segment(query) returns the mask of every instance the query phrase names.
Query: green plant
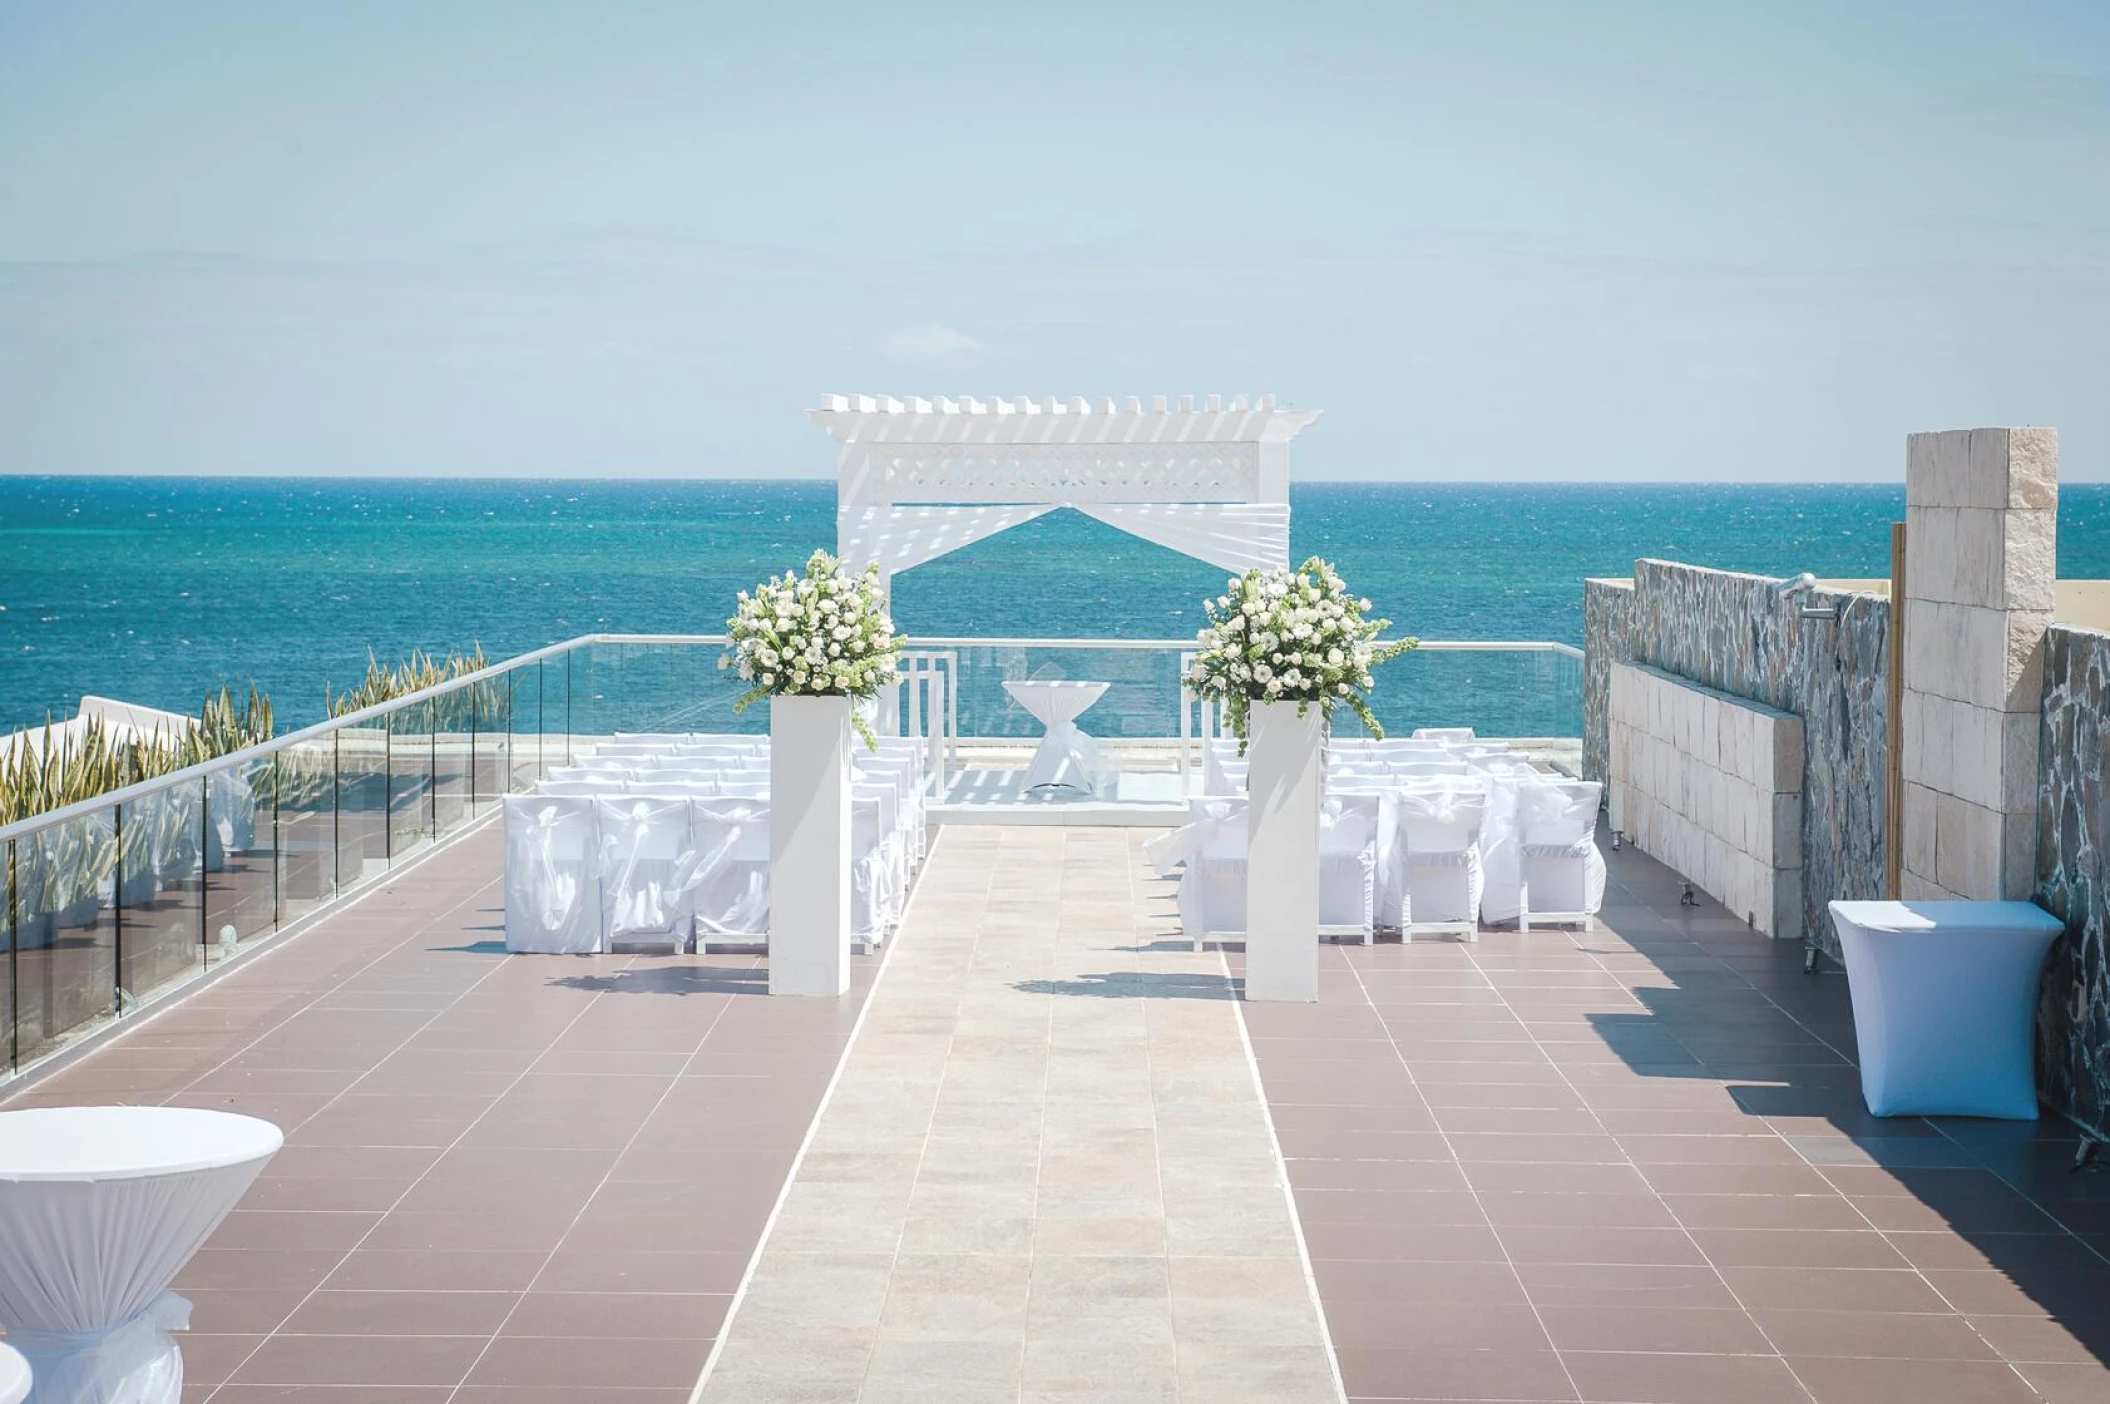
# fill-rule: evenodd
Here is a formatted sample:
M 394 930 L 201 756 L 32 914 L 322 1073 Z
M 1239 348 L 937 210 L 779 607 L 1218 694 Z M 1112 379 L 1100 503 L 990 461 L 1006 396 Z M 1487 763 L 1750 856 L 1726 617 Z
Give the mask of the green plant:
M 384 666 L 370 649 L 368 670 L 359 684 L 340 695 L 325 689 L 326 710 L 330 716 L 342 716 L 446 682 L 486 670 L 490 666 L 479 644 L 475 644 L 468 655 L 450 651 L 443 659 L 416 649 L 402 662 Z M 488 685 L 461 689 L 435 700 L 435 729 L 457 729 L 439 724 L 443 721 L 468 720 L 474 707 L 489 716 L 495 707 L 495 689 Z

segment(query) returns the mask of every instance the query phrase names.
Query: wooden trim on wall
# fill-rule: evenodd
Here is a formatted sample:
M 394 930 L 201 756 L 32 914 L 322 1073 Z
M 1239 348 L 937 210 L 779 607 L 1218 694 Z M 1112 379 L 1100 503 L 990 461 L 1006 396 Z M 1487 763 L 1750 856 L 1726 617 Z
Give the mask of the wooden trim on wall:
M 1885 867 L 1886 896 L 1895 901 L 1901 897 L 1903 830 L 1903 707 L 1906 612 L 1907 528 L 1903 521 L 1891 524 L 1890 618 L 1888 644 L 1888 716 L 1887 721 Z

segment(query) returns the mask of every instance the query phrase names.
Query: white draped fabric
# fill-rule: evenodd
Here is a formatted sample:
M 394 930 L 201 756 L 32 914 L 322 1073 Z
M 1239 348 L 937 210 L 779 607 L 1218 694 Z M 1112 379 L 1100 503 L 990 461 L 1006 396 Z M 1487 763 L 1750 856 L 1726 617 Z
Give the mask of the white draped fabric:
M 188 1327 L 190 1303 L 167 1287 L 245 1193 L 284 1140 L 278 1128 L 259 1119 L 202 1109 L 159 1107 L 48 1107 L 0 1114 L 0 1326 L 31 1367 L 38 1399 L 71 1404 L 178 1404 L 184 1389 L 181 1350 L 169 1333 Z
M 1140 504 L 1062 503 L 869 506 L 845 511 L 838 520 L 838 555 L 852 571 L 874 563 L 891 576 L 1068 505 L 1112 527 L 1229 570 L 1286 567 L 1289 557 L 1289 509 L 1287 505 L 1209 502 L 1177 502 Z
M 1116 528 L 1181 553 L 1233 571 L 1286 567 L 1289 563 L 1289 507 L 1285 504 L 1211 503 L 1164 503 L 1160 504 L 1079 504 L 1077 510 Z
M 846 567 L 854 572 L 876 563 L 885 575 L 899 573 L 1055 510 L 1053 504 L 999 504 L 974 506 L 871 506 L 845 513 L 838 519 L 838 555 Z

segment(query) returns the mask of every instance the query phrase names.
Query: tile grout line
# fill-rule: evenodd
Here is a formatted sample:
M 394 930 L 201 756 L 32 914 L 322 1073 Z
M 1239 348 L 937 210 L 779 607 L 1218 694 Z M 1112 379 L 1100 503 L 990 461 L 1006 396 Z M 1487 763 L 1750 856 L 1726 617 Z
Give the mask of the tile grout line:
M 820 1099 L 730 1300 L 709 1354 L 689 1394 L 689 1404 L 699 1404 L 717 1364 L 791 1190 L 860 1038 L 924 886 L 922 878 L 930 872 L 946 832 L 942 825 L 927 844 L 917 880 L 913 884 L 892 939 L 884 943 L 880 963 Z
M 872 1342 L 865 1352 L 865 1365 L 859 1376 L 855 1399 L 861 1399 L 870 1380 L 873 1357 L 878 1353 L 880 1330 L 898 1271 L 910 1212 L 914 1204 L 924 1165 L 928 1158 L 930 1141 L 935 1131 L 938 1107 L 943 1100 L 945 1080 L 953 1046 L 958 1036 L 959 1012 L 955 1013 L 952 1031 L 946 1037 L 946 1048 L 938 1057 L 939 1074 L 934 1088 L 930 1118 L 924 1128 L 917 1156 L 915 1173 L 911 1174 L 907 1199 L 904 1203 L 901 1233 L 896 1236 L 885 1285 L 880 1295 L 879 1313 L 874 1322 Z M 898 950 L 908 919 L 905 915 L 896 933 L 894 944 Z M 865 1009 L 869 1010 L 878 993 L 877 983 L 867 999 Z M 978 927 L 973 946 L 979 947 L 981 935 Z M 930 871 L 930 860 L 927 855 L 924 872 Z M 970 947 L 969 962 L 971 968 L 973 951 Z M 992 876 L 988 886 L 994 886 L 992 862 Z M 844 1062 L 846 1067 L 849 1058 L 846 1051 Z M 814 1124 L 817 1129 L 819 1121 L 818 1115 Z M 964 1011 L 964 990 L 961 1003 Z M 988 890 L 985 886 L 984 903 Z
M 1296 1202 L 1294 1186 L 1286 1161 L 1243 1010 L 1244 1000 L 1236 991 L 1227 956 L 1220 942 L 1215 949 L 1227 989 L 1233 989 L 1234 1022 L 1280 1179 L 1281 1190 L 1298 1253 L 1299 1266 L 1316 1317 L 1321 1340 L 1332 1375 L 1337 1400 L 1347 1404 L 1345 1382 Z
M 449 1396 L 450 1403 L 459 1394 L 518 1312 L 525 1299 L 535 1288 L 592 1206 L 611 1182 L 614 1172 L 682 1083 L 710 1037 L 732 1007 L 732 1000 L 741 997 L 733 994 L 720 1006 L 677 1071 L 670 1078 L 666 1087 L 640 1120 L 632 1134 L 617 1151 L 606 1172 L 582 1198 L 577 1211 L 513 1301 Z M 567 1032 L 610 995 L 608 991 L 599 991 L 582 1006 L 578 1015 L 552 1039 L 512 1084 L 533 1074 Z M 622 968 L 634 968 L 634 958 Z
M 389 1206 L 378 1214 L 374 1221 L 356 1241 L 340 1255 L 336 1264 L 317 1281 L 270 1331 L 263 1334 L 253 1348 L 233 1367 L 228 1371 L 228 1379 L 218 1383 L 207 1393 L 205 1404 L 218 1395 L 219 1391 L 233 1382 L 233 1377 L 271 1341 L 279 1335 L 284 1324 L 292 1319 L 325 1285 L 334 1274 L 341 1269 L 350 1258 L 392 1212 L 404 1202 L 429 1175 L 432 1168 L 463 1140 L 484 1118 L 506 1093 L 502 1093 L 491 1100 L 491 1106 L 487 1107 L 467 1124 L 446 1147 L 442 1147 L 430 1163 L 412 1180 Z M 402 1051 L 418 1036 L 498 973 L 502 966 L 496 965 L 463 990 L 447 1005 L 435 1011 L 415 1030 L 386 1054 L 378 1061 L 384 1061 Z M 486 884 L 463 898 L 452 907 L 445 910 L 436 920 L 442 920 L 460 910 L 462 906 L 481 897 L 491 888 L 501 884 L 497 881 Z M 578 1015 L 566 1024 L 565 1029 L 572 1027 L 601 996 L 597 995 L 580 1007 Z M 419 933 L 414 933 L 392 947 L 384 955 L 391 954 L 418 939 Z M 527 1073 L 529 1068 L 524 1068 L 508 1086 L 509 1092 Z M 325 1104 L 324 1110 L 338 1099 L 350 1094 L 350 1087 Z M 372 1073 L 370 1069 L 350 1085 L 354 1087 Z M 458 1381 L 450 1390 L 459 1388 L 462 1381 Z M 562 1030 L 552 1037 L 562 1037 Z M 466 1370 L 462 1379 L 468 1378 Z M 534 1066 L 532 1060 L 528 1067 Z
M 1770 1118 L 1760 1117 L 1769 1134 L 1783 1141 L 1802 1164 L 1806 1165 L 1817 1173 L 1841 1200 L 1872 1231 L 1881 1237 L 1885 1245 L 1903 1261 L 1905 1265 L 1970 1333 L 1986 1347 L 1994 1359 L 2007 1366 L 2009 1370 L 2023 1385 L 2034 1393 L 2036 1389 L 2020 1368 L 2020 1363 L 2012 1360 L 1982 1333 L 1972 1321 L 1971 1314 L 1960 1310 L 1948 1294 L 1928 1276 L 1926 1270 L 1907 1256 L 1892 1239 L 1890 1231 L 1884 1230 L 1871 1219 L 1863 1208 L 1824 1174 L 1825 1167 L 1810 1159 L 1793 1139 L 1772 1125 Z M 1852 1059 L 1847 1058 L 1843 1051 L 1788 1008 L 1772 997 L 1771 993 L 1750 981 L 1743 971 L 1724 962 L 1725 968 L 1730 969 L 1744 989 L 1755 995 L 1768 1007 L 1776 1011 L 1796 1027 L 1807 1033 L 1820 1045 L 1828 1049 L 1840 1058 L 1843 1066 L 1854 1067 L 1859 1065 Z M 1959 1148 L 1976 1164 L 1991 1173 L 2004 1184 L 2009 1183 L 2005 1178 L 1992 1171 L 1967 1145 L 1957 1141 L 1929 1118 L 1916 1118 L 1926 1122 L 1940 1139 Z M 2036 1205 L 2034 1200 L 2025 1195 L 2024 1198 L 2053 1220 L 2066 1235 L 2079 1241 L 2098 1257 L 2102 1255 L 2042 1205 Z M 1708 1068 L 1712 1077 L 1712 1069 L 1708 1060 L 1693 1052 L 1680 1035 L 1672 1031 L 1670 1035 L 1702 1068 Z M 1743 1307 L 1746 1314 L 1769 1344 L 1775 1344 L 1776 1353 L 1780 1353 L 1770 1333 L 1766 1331 L 1748 1307 Z M 1691 1235 L 1681 1216 L 1664 1201 L 1664 1206 L 1674 1222 Z M 1713 1267 L 1712 1260 L 1694 1239 L 1694 1243 L 1704 1259 Z M 1730 1288 L 1731 1297 L 1743 1306 L 1742 1299 Z M 1663 971 L 1659 965 L 1658 972 L 1675 979 L 1673 972 Z M 1801 1383 L 1799 1374 L 1790 1363 L 1788 1367 Z M 1593 956 L 1600 968 L 1604 968 L 1601 957 Z M 1631 890 L 1622 882 L 1621 887 L 1632 895 Z M 1618 973 L 1606 970 L 1615 980 Z M 1721 1082 L 1726 1080 L 1715 1076 L 1714 1081 Z M 1847 1232 L 1858 1232 L 1861 1230 L 1843 1230 Z M 1876 1269 L 1886 1271 L 1894 1271 L 1897 1269 Z M 1717 1277 L 1722 1276 L 1717 1268 Z M 1785 1354 L 1781 1353 L 1785 1362 Z
M 1742 1298 L 1728 1282 L 1721 1269 L 1698 1241 L 1693 1232 L 1675 1212 L 1639 1163 L 1633 1160 L 1631 1153 L 1615 1133 L 1606 1126 L 1597 1109 L 1573 1082 L 1564 1065 L 1551 1057 L 1544 1043 L 1523 1016 L 1510 1001 L 1509 992 L 1490 979 L 1489 983 L 1500 999 L 1503 1006 L 1518 1023 L 1539 1053 L 1567 1089 L 1582 1105 L 1601 1132 L 1611 1140 L 1625 1158 L 1623 1163 L 1633 1169 L 1637 1177 L 1647 1186 L 1649 1195 L 1657 1202 L 1716 1279 L 1759 1336 L 1771 1348 L 1772 1356 L 1752 1355 L 1747 1358 L 1770 1358 L 1779 1359 L 1797 1388 L 1801 1390 L 1806 1399 L 1815 1401 L 1815 1393 L 1787 1359 L 1771 1336 L 1759 1322 Z M 1621 994 L 1647 1012 L 1646 1006 L 1626 983 L 1619 979 L 1618 975 L 1604 967 L 1600 956 L 1582 949 L 1578 941 L 1565 930 L 1560 933 L 1562 937 L 1576 953 L 1587 956 L 1600 971 L 1614 979 Z M 1479 969 L 1477 953 L 1469 949 L 1465 957 L 1473 964 L 1474 968 Z M 1566 1354 L 1556 1344 L 1555 1350 L 1566 1369 Z M 1495 1229 L 1496 1241 L 1501 1242 L 1500 1229 Z M 1779 1133 L 1768 1126 L 1768 1133 L 1777 1137 Z M 1704 1061 L 1696 1060 L 1703 1069 L 1707 1066 Z M 1619 938 L 1631 946 L 1626 937 Z M 1533 1307 L 1537 1311 L 1537 1305 L 1534 1300 Z M 1578 1387 L 1578 1397 L 1582 1394 Z M 1505 1243 L 1504 1250 L 1506 1255 L 1507 1248 Z M 1660 972 L 1667 975 L 1671 972 Z
M 1411 1064 L 1400 1047 L 1390 1023 L 1381 1013 L 1355 962 L 1343 959 L 1354 978 L 1367 1008 L 1377 1015 L 1385 1040 L 1423 1111 L 1428 1114 L 1438 1136 L 1502 1255 L 1502 1259 L 1563 1373 L 1574 1400 L 1583 1400 L 1583 1393 L 1564 1354 L 1555 1343 L 1540 1305 L 1527 1286 L 1508 1245 L 1487 1210 L 1481 1191 L 1466 1172 L 1465 1165 L 1448 1131 L 1425 1096 Z M 1493 983 L 1479 966 L 1473 948 L 1477 941 L 1460 943 L 1471 966 L 1493 990 Z M 1494 993 L 1502 997 L 1502 1006 L 1521 1027 L 1522 1019 L 1498 989 Z

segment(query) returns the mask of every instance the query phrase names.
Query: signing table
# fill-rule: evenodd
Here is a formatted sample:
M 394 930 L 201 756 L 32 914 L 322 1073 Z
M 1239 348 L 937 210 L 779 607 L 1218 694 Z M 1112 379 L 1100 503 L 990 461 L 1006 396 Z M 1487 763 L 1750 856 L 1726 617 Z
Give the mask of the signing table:
M 2039 1116 L 2032 1059 L 2039 978 L 2047 953 L 2065 928 L 2060 919 L 2025 901 L 1832 901 L 1829 906 L 1847 967 L 1865 1102 L 1873 1115 L 1947 1115 L 2029 1120 Z
M 0 1326 L 29 1363 L 35 1382 L 32 1404 L 174 1404 L 181 1398 L 182 1354 L 168 1331 L 188 1326 L 189 1303 L 166 1288 L 239 1200 L 284 1140 L 278 1127 L 260 1119 L 199 1109 L 160 1107 L 82 1107 L 0 1112 Z
M 1022 789 L 1028 792 L 1046 787 L 1076 788 L 1089 792 L 1094 789 L 1092 777 L 1097 768 L 1097 754 L 1091 738 L 1076 724 L 1075 718 L 1095 704 L 1111 685 L 1105 682 L 1081 681 L 1007 681 L 1002 686 L 1020 705 L 1044 725 L 1046 732 L 1030 763 Z

